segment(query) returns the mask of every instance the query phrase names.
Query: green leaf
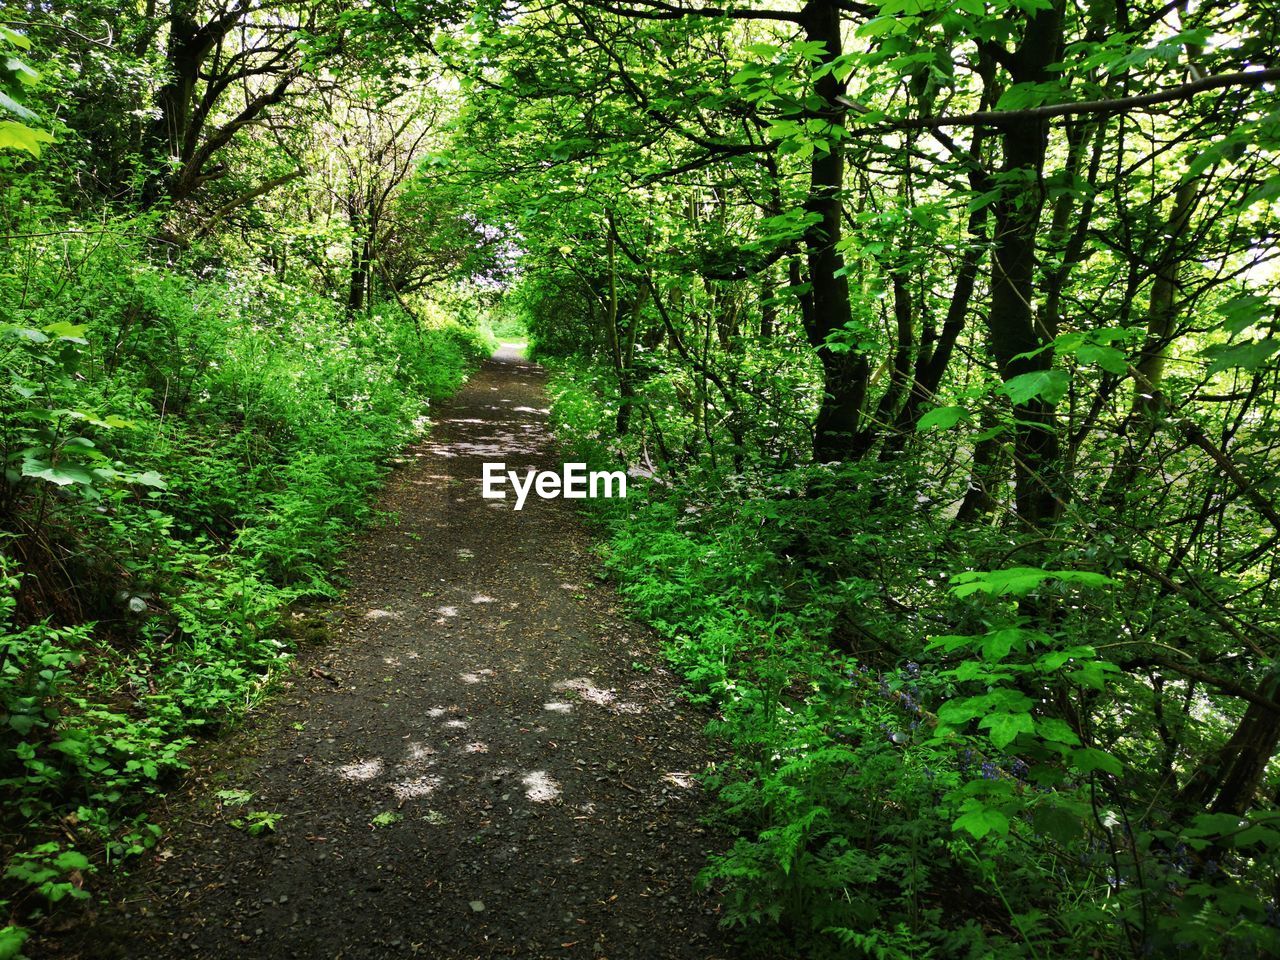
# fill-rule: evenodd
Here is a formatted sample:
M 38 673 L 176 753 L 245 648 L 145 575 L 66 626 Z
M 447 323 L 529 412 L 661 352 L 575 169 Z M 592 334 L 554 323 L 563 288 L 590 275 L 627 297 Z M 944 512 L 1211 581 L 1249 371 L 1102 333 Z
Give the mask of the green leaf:
M 1259 323 L 1263 314 L 1270 306 L 1266 298 L 1253 294 L 1245 294 L 1234 298 L 1218 307 L 1216 312 L 1224 318 L 1223 326 L 1232 334 L 1239 334 L 1249 327 Z
M 1056 671 L 1073 659 L 1078 660 L 1085 660 L 1092 659 L 1096 654 L 1094 648 L 1086 646 L 1077 646 L 1067 650 L 1053 651 L 1039 658 L 1036 662 L 1036 666 L 1043 671 L 1050 672 Z
M 40 78 L 40 74 L 24 62 L 14 57 L 7 57 L 6 63 L 9 70 L 23 85 L 30 86 L 38 82 Z
M 69 850 L 62 853 L 53 861 L 55 866 L 65 872 L 73 870 L 89 870 L 90 862 L 86 856 L 76 850 Z
M 1245 209 L 1257 203 L 1272 200 L 1280 195 L 1280 174 L 1271 177 L 1245 197 L 1240 205 L 1240 209 Z
M 167 485 L 162 476 L 154 471 L 145 471 L 130 478 L 133 483 L 155 488 L 160 489 L 166 489 Z
M 977 592 L 982 592 L 997 596 L 1009 594 L 1014 595 L 1023 595 L 1029 592 L 1051 576 L 1050 572 L 1037 568 L 1016 567 L 990 572 L 963 572 L 952 577 L 950 590 L 956 596 L 962 598 Z
M 1006 628 L 988 633 L 982 642 L 982 651 L 984 658 L 990 661 L 998 661 L 1004 659 L 1016 643 L 1020 648 L 1025 646 L 1021 630 L 1017 628 Z
M 0 24 L 0 38 L 21 49 L 28 50 L 32 47 L 29 38 L 22 34 L 5 25 Z
M 1061 85 L 1055 81 L 1047 83 L 1015 83 L 1004 92 L 996 103 L 995 109 L 1001 111 L 1019 110 L 1040 105 L 1049 101 L 1061 92 Z
M 1044 833 L 1063 844 L 1070 843 L 1084 834 L 1084 826 L 1080 817 L 1057 805 L 1037 807 L 1032 815 L 1034 825 L 1037 831 Z
M 967 418 L 967 412 L 964 408 L 956 406 L 947 406 L 936 408 L 927 412 L 917 421 L 916 430 L 920 433 L 935 427 L 944 430 L 952 428 L 963 419 Z
M 45 343 L 49 341 L 49 337 L 42 332 L 33 328 L 23 327 L 15 325 L 7 325 L 2 328 L 5 335 L 11 336 L 17 339 L 29 341 L 33 343 Z
M 1009 595 L 1020 596 L 1030 592 L 1046 580 L 1054 579 L 1086 586 L 1098 586 L 1114 584 L 1114 579 L 1102 574 L 1085 571 L 1053 571 L 1027 567 L 1015 567 L 987 572 L 967 571 L 952 576 L 950 590 L 955 596 L 963 598 L 977 592 L 982 592 L 997 596 Z
M 1126 373 L 1128 369 L 1127 358 L 1123 352 L 1113 347 L 1091 344 L 1083 344 L 1074 351 L 1077 358 L 1083 363 L 1096 365 L 1108 372 L 1119 375 Z
M 25 120 L 37 120 L 38 118 L 36 114 L 28 108 L 24 106 L 7 94 L 0 90 L 0 107 L 17 116 Z
M 19 956 L 22 948 L 30 935 L 29 931 L 20 927 L 9 925 L 0 930 L 0 960 L 16 960 Z
M 93 477 L 84 469 L 53 464 L 47 461 L 32 459 L 28 458 L 24 460 L 21 471 L 23 476 L 42 479 L 60 486 L 65 486 L 75 483 L 89 485 L 93 484 Z
M 1072 571 L 1058 570 L 1050 573 L 1056 579 L 1085 586 L 1099 586 L 1112 585 L 1116 583 L 1115 579 L 1106 575 L 1088 571 Z
M 1005 814 L 997 810 L 984 807 L 977 807 L 957 818 L 953 823 L 953 830 L 969 832 L 975 839 L 980 839 L 988 834 L 993 832 L 1003 835 L 1007 835 L 1009 830 L 1009 819 Z
M 1280 339 L 1269 338 L 1261 340 L 1254 340 L 1232 345 L 1216 344 L 1203 351 L 1201 355 L 1214 358 L 1208 369 L 1208 373 L 1212 374 L 1226 370 L 1239 368 L 1252 371 L 1261 366 L 1280 350 Z
M 1240 815 L 1225 813 L 1206 813 L 1197 815 L 1193 821 L 1193 826 L 1183 831 L 1185 835 L 1200 837 L 1217 837 L 1239 831 L 1246 822 Z
M 1110 754 L 1098 749 L 1089 747 L 1081 747 L 1070 752 L 1071 763 L 1078 770 L 1083 773 L 1099 771 L 1117 776 L 1122 774 L 1123 768 L 1119 761 Z
M 1072 681 L 1099 691 L 1105 691 L 1108 675 L 1120 672 L 1116 665 L 1107 661 L 1089 661 L 1081 664 L 1079 668 L 1069 673 L 1068 678 Z
M 997 713 L 985 717 L 979 724 L 979 728 L 988 729 L 990 738 L 993 744 L 1000 749 L 1004 749 L 1021 733 L 1034 733 L 1034 720 L 1030 713 Z
M 46 131 L 34 129 L 16 121 L 0 121 L 0 149 L 12 149 L 25 150 L 36 156 L 40 156 L 42 143 L 52 143 L 54 138 Z
M 1038 397 L 1048 404 L 1056 404 L 1065 395 L 1069 385 L 1069 377 L 1065 371 L 1054 369 L 1033 372 L 1016 376 L 1005 382 L 1001 389 L 1015 405 L 1022 405 Z
M 55 338 L 82 344 L 88 344 L 84 335 L 88 325 L 80 324 L 73 324 L 67 321 L 59 321 L 44 327 L 44 332 Z
M 1079 737 L 1067 723 L 1059 718 L 1045 717 L 1036 720 L 1036 731 L 1043 739 L 1053 742 L 1075 745 L 1080 743 Z
M 872 19 L 857 28 L 855 32 L 855 36 L 873 38 L 881 37 L 899 32 L 905 28 L 896 16 L 880 16 Z

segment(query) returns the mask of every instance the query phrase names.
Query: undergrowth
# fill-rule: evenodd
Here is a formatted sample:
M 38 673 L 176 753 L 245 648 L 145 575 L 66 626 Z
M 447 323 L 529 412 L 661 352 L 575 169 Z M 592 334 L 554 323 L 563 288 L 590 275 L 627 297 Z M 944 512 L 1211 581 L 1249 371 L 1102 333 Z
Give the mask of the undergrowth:
M 959 534 L 934 512 L 916 510 L 914 493 L 929 484 L 903 469 L 709 465 L 704 462 L 646 484 L 634 476 L 629 499 L 587 501 L 605 534 L 604 557 L 635 613 L 658 629 L 691 697 L 714 712 L 710 731 L 724 740 L 731 758 L 704 777 L 732 843 L 711 857 L 699 880 L 724 896 L 726 923 L 749 932 L 744 949 L 760 957 L 974 958 L 1205 955 L 1254 958 L 1278 946 L 1273 890 L 1278 833 L 1275 819 L 1202 814 L 1175 831 L 1160 810 L 1126 808 L 1106 786 L 1131 783 L 1126 751 L 1134 749 L 1123 716 L 1085 741 L 1062 722 L 1040 712 L 1024 689 L 1057 689 L 1064 704 L 1118 691 L 1116 666 L 1099 655 L 1127 601 L 1104 573 L 1014 567 L 988 572 L 1008 549 L 996 529 Z M 552 416 L 559 436 L 596 469 L 637 463 L 637 451 L 616 438 L 607 375 L 564 359 L 554 360 Z M 1056 606 L 1056 632 L 1029 630 L 1020 614 L 1030 604 Z M 1079 561 L 1106 566 L 1095 553 Z
M 159 828 L 144 817 L 144 802 L 183 769 L 190 743 L 233 720 L 253 704 L 303 636 L 317 633 L 290 608 L 298 600 L 335 596 L 341 551 L 354 532 L 374 519 L 371 494 L 404 444 L 425 428 L 431 404 L 450 395 L 493 342 L 476 328 L 438 319 L 421 324 L 396 307 L 348 318 L 328 299 L 258 274 L 211 266 L 187 271 L 151 261 L 142 245 L 121 238 L 29 252 L 24 271 L 0 276 L 9 311 L 0 330 L 0 451 L 4 472 L 0 490 L 0 786 L 5 798 L 2 828 L 11 925 L 0 934 L 0 958 L 15 954 L 26 934 L 20 926 L 61 900 L 86 897 L 86 877 L 154 844 Z

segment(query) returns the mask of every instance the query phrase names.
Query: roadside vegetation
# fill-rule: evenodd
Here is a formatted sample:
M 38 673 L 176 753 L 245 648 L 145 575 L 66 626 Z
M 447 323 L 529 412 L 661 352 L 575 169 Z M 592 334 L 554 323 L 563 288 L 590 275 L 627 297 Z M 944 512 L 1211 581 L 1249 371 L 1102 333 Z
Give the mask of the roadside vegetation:
M 762 957 L 1258 957 L 1280 950 L 1280 798 L 1277 588 L 1277 165 L 1274 10 L 1269 5 L 947 4 L 749 3 L 724 11 L 639 1 L 558 6 L 510 25 L 497 18 L 471 40 L 485 67 L 463 117 L 474 139 L 501 143 L 486 156 L 493 209 L 516 219 L 526 257 L 505 305 L 528 321 L 535 352 L 555 369 L 553 414 L 563 437 L 596 466 L 632 469 L 631 499 L 594 502 L 607 534 L 607 559 L 638 613 L 654 624 L 733 755 L 706 778 L 736 839 L 703 872 Z
M 724 8 L 681 0 L 478 3 L 256 4 L 162 0 L 126 15 L 90 2 L 26 12 L 0 31 L 0 218 L 3 222 L 0 430 L 0 686 L 8 927 L 0 957 L 19 951 L 25 925 L 152 840 L 144 802 L 182 768 L 185 747 L 243 712 L 313 626 L 296 606 L 338 589 L 341 546 L 370 519 L 370 492 L 493 339 L 528 331 L 532 353 L 553 369 L 553 416 L 565 445 L 597 469 L 632 471 L 628 501 L 595 501 L 609 563 L 638 614 L 653 623 L 732 755 L 706 776 L 732 839 L 702 874 L 759 956 L 914 958 L 1254 957 L 1280 954 L 1280 576 L 1280 272 L 1280 102 L 1275 3 L 1018 0 L 747 0 Z
M 106 22 L 83 10 L 2 35 L 9 52 L 9 118 L 0 129 L 4 259 L 0 274 L 0 693 L 3 889 L 12 923 L 0 933 L 0 958 L 20 950 L 27 924 L 64 902 L 89 897 L 93 878 L 153 846 L 161 828 L 147 816 L 147 802 L 176 781 L 192 744 L 219 732 L 255 705 L 301 643 L 325 639 L 324 622 L 311 605 L 338 596 L 342 548 L 375 518 L 371 496 L 404 446 L 428 430 L 433 406 L 447 399 L 495 342 L 486 330 L 484 295 L 471 285 L 460 254 L 434 247 L 439 279 L 419 285 L 350 261 L 351 243 L 368 237 L 333 195 L 340 187 L 360 198 L 371 181 L 380 184 L 383 223 L 413 198 L 402 188 L 434 130 L 432 114 L 402 111 L 393 160 L 358 151 L 308 179 L 292 177 L 293 195 L 237 204 L 261 166 L 286 161 L 267 129 L 234 139 L 218 154 L 229 169 L 180 202 L 173 183 L 145 165 L 149 133 L 127 106 L 145 112 L 164 77 L 163 43 L 135 24 L 148 56 L 68 38 L 69 28 L 104 31 Z M 369 139 L 389 119 L 372 95 L 344 108 L 368 112 L 357 132 Z M 383 226 L 384 243 L 419 241 L 421 235 Z M 221 111 L 234 115 L 248 108 L 243 97 L 228 93 Z M 212 88 L 206 82 L 190 92 L 192 110 Z M 411 258 L 396 268 L 421 270 Z

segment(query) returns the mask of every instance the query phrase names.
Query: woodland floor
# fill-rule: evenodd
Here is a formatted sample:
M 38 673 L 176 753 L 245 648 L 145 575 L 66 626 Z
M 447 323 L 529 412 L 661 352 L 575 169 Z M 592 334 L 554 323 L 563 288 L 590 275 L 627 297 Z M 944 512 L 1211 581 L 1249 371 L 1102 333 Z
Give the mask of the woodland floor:
M 168 831 L 157 849 L 91 916 L 27 949 L 34 957 L 275 958 L 715 958 L 729 955 L 711 898 L 690 889 L 714 839 L 699 822 L 706 805 L 693 778 L 712 750 L 699 732 L 706 718 L 681 701 L 675 679 L 660 666 L 656 638 L 621 613 L 572 501 L 529 498 L 523 511 L 480 496 L 481 463 L 504 460 L 510 469 L 559 468 L 561 459 L 548 430 L 543 374 L 504 348 L 436 416 L 430 435 L 392 476 L 380 506 L 399 518 L 365 536 L 349 558 L 350 589 L 332 612 L 331 642 L 304 649 L 282 690 L 200 765 L 157 815 Z M 252 838 L 228 822 L 250 810 L 282 814 L 275 832 Z M 217 802 L 218 790 L 250 790 L 253 799 L 238 808 Z

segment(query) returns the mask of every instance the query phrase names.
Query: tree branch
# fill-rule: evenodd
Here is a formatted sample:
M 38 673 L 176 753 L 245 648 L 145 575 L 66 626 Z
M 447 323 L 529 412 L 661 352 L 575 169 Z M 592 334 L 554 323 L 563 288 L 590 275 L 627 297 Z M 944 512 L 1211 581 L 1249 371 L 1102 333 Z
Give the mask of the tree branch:
M 932 129 L 945 127 L 976 126 L 996 126 L 1061 116 L 1101 113 L 1128 112 L 1155 105 L 1189 99 L 1206 91 L 1228 87 L 1254 87 L 1280 79 L 1280 67 L 1215 75 L 1152 93 L 1093 101 L 1050 104 L 1019 110 L 1002 111 L 994 110 L 958 115 L 903 119 L 867 127 L 857 133 L 878 133 L 888 130 Z

